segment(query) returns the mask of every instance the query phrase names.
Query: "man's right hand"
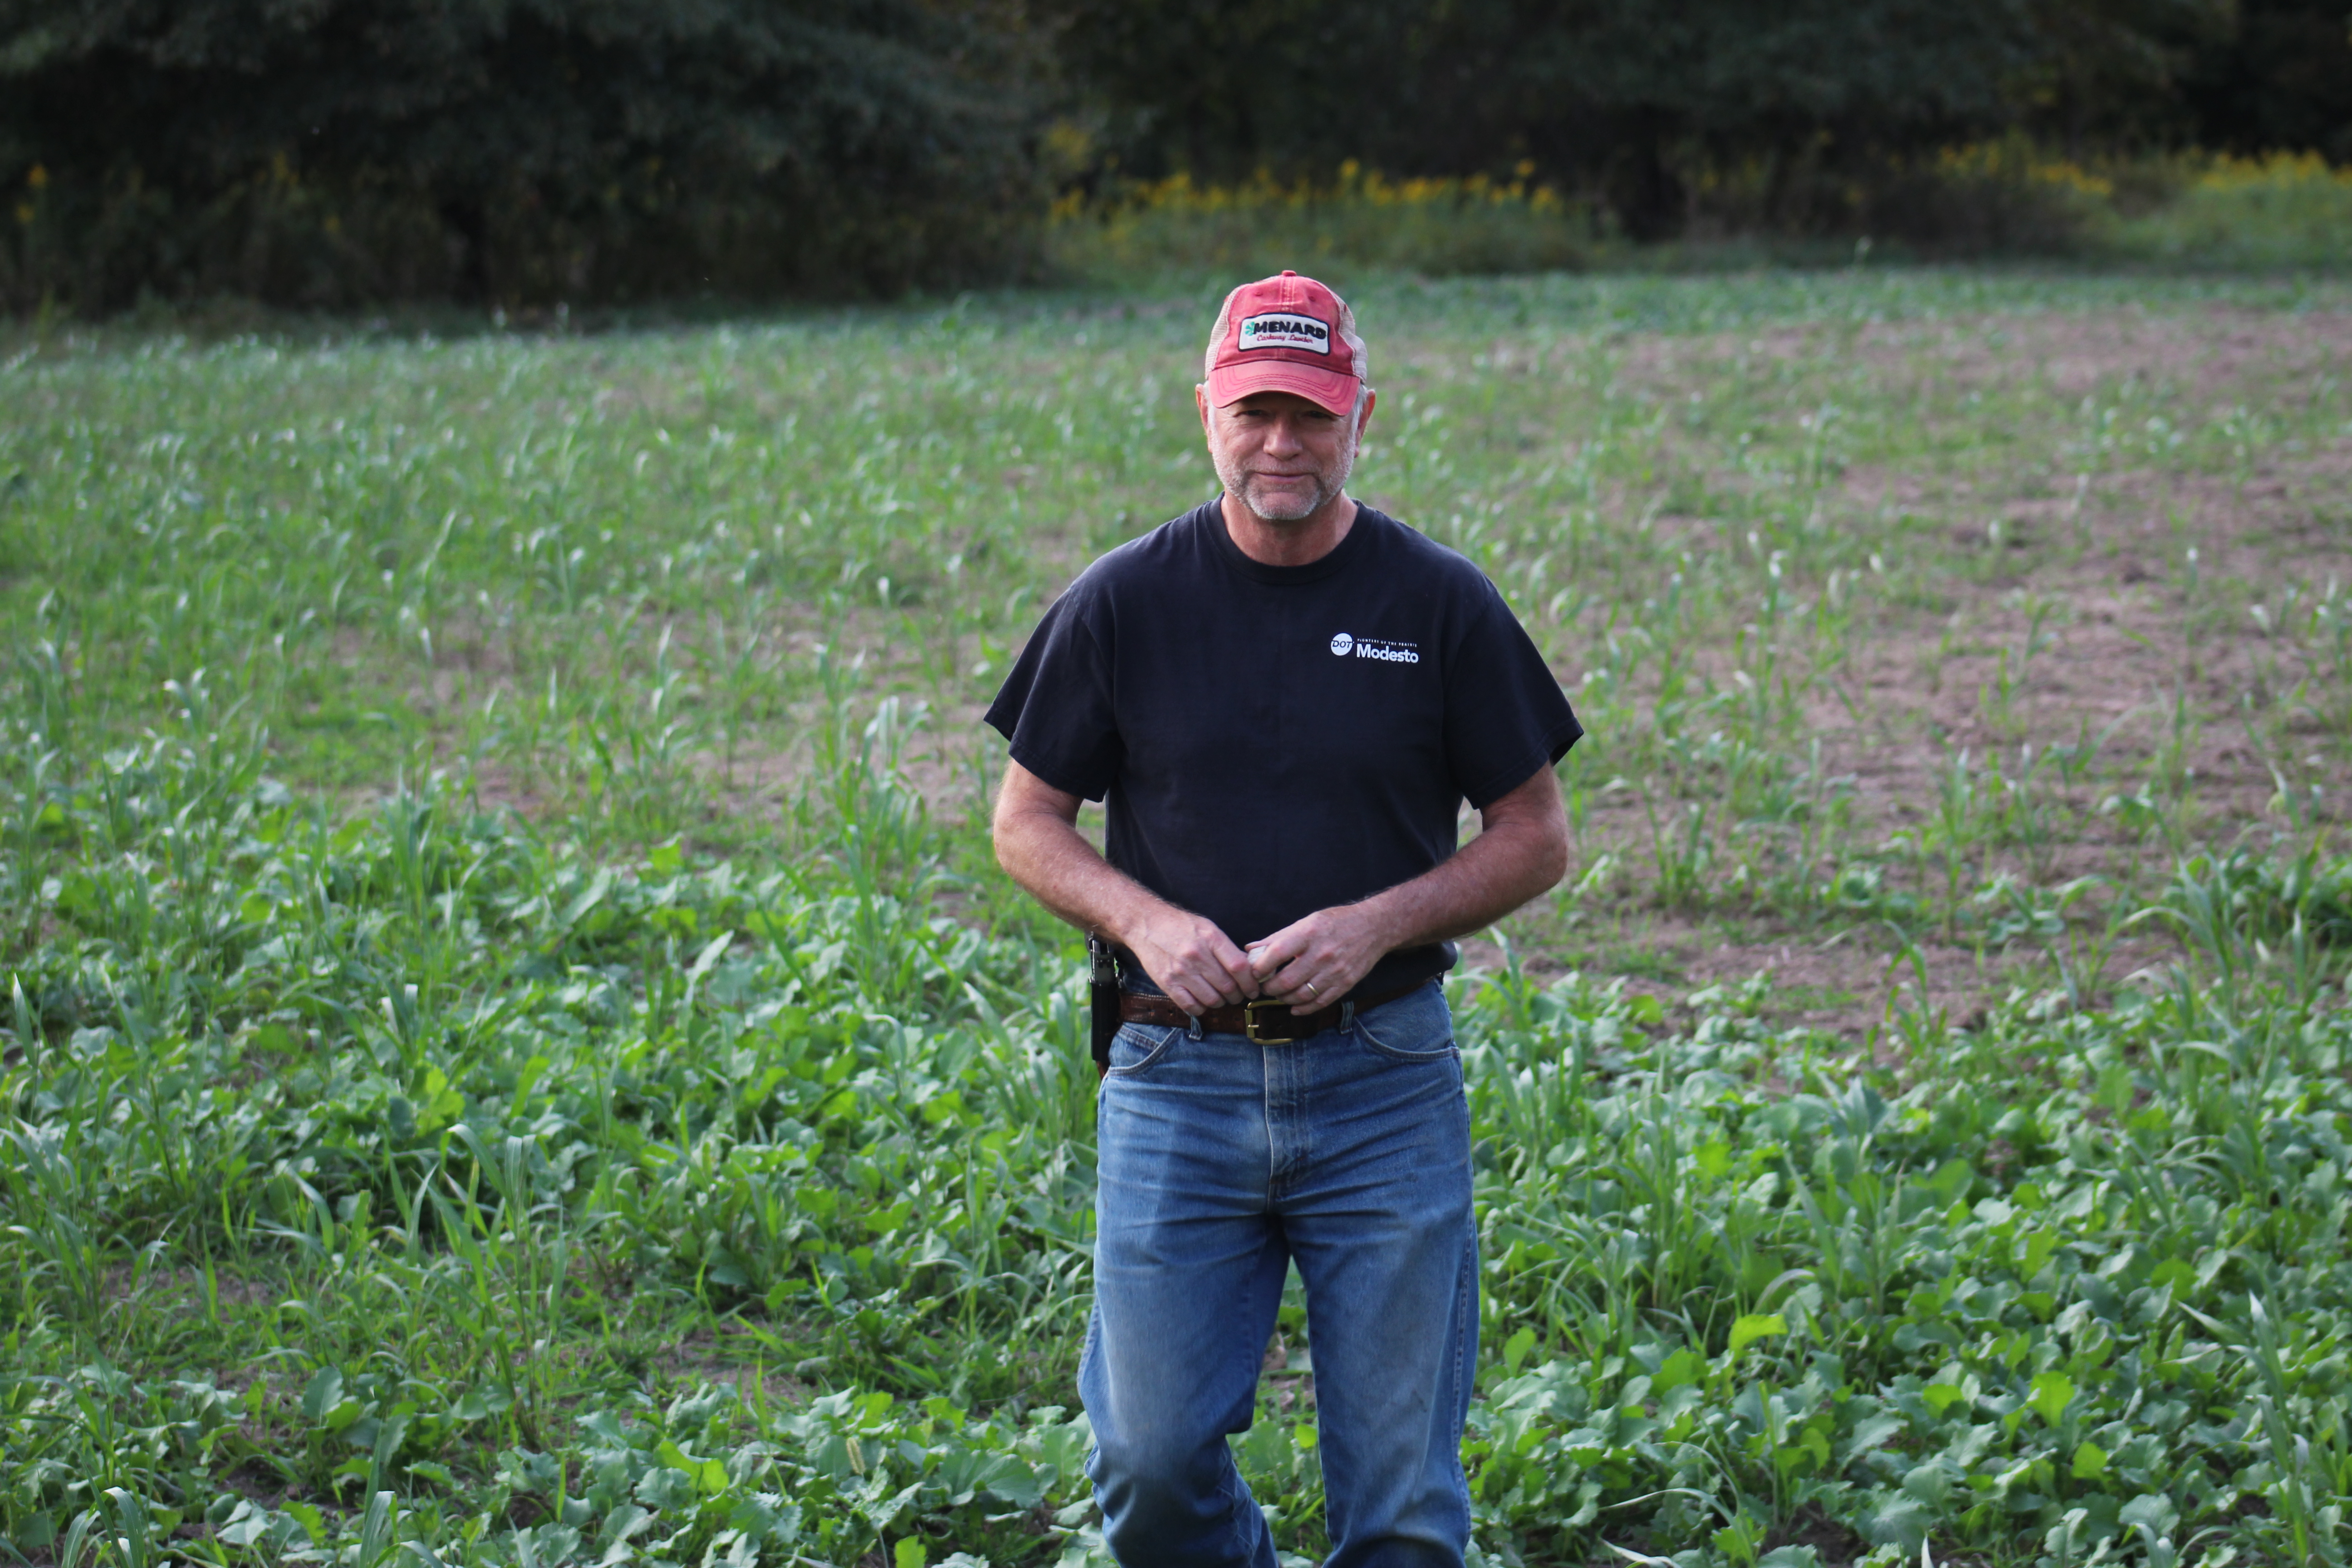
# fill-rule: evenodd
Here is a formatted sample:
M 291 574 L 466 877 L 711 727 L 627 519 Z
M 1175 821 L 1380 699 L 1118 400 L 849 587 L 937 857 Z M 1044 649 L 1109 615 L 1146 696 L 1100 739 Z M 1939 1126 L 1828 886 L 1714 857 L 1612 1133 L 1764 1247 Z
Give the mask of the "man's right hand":
M 1257 996 L 1262 989 L 1246 955 L 1213 921 L 1164 903 L 1128 937 L 1127 944 L 1160 991 L 1195 1016 L 1215 1006 L 1234 1005 Z
M 1109 936 L 1131 951 L 1163 993 L 1192 1015 L 1257 997 L 1262 990 L 1246 956 L 1213 922 L 1170 904 L 1109 866 L 1075 828 L 1080 797 L 1048 784 L 1016 762 L 1008 762 L 994 816 L 994 842 L 1000 863 L 1013 879 L 1056 914 L 1079 929 Z

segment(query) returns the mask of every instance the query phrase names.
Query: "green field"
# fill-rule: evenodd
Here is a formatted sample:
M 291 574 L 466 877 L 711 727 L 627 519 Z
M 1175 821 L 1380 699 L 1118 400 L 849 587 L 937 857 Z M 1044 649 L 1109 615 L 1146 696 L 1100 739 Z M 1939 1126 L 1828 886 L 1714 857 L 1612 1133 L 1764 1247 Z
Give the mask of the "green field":
M 231 340 L 25 327 L 0 340 L 0 1539 L 31 1563 L 1089 1563 L 1098 1553 L 1073 1383 L 1087 1296 L 1092 1120 L 1077 951 L 995 873 L 981 825 L 1002 747 L 976 719 L 1037 612 L 1089 558 L 1211 493 L 1190 395 L 1215 289 L 1170 286 L 598 332 L 409 334 L 299 322 Z M 1591 734 L 1561 768 L 1579 855 L 1565 886 L 1477 942 L 1454 988 L 1477 1142 L 1486 1318 L 1467 1461 L 1485 1563 L 1718 1564 L 2343 1562 L 2352 1482 L 2351 863 L 2336 842 L 2352 771 L 2352 285 L 1859 268 L 1729 276 L 1360 281 L 1380 405 L 1355 489 L 1484 565 L 1553 660 Z M 1294 1293 L 1240 1462 L 1302 1562 L 1321 1551 L 1310 1344 Z

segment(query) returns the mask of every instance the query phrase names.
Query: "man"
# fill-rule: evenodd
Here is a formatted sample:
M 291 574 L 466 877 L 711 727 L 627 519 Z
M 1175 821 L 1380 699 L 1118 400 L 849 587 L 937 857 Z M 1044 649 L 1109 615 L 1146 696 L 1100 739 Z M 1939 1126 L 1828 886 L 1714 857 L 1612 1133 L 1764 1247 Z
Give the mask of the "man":
M 1483 928 L 1555 883 L 1566 869 L 1566 828 L 1553 767 L 1581 731 L 1558 684 L 1492 584 L 1470 563 L 1346 495 L 1344 486 L 1375 400 L 1351 310 L 1323 284 L 1288 272 L 1233 290 L 1217 316 L 1196 401 L 1223 495 L 1096 562 L 1047 612 L 987 716 L 1012 745 L 993 826 L 1000 863 L 1056 915 L 1116 944 L 1122 1019 L 1099 1100 L 1096 1297 L 1079 1376 L 1097 1445 L 1089 1465 L 1110 1545 L 1123 1564 L 1274 1564 L 1273 1543 L 1224 1441 L 1249 1426 L 1261 1361 L 1292 1261 L 1306 1287 L 1332 1566 L 1461 1563 L 1469 1525 L 1459 1445 L 1476 1355 L 1476 1265 L 1466 1105 L 1439 977 L 1457 957 L 1450 938 Z M 1107 800 L 1107 860 L 1074 827 L 1081 798 Z M 1482 832 L 1455 851 L 1463 798 L 1481 813 Z

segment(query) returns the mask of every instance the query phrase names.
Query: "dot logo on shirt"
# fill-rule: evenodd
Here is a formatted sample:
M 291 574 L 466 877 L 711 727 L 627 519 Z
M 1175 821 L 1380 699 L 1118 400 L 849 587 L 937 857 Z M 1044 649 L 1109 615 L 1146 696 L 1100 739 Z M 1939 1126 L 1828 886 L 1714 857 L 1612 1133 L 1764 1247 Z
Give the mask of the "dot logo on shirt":
M 1333 635 L 1328 645 L 1333 656 L 1395 664 L 1419 664 L 1422 658 L 1414 643 L 1362 638 L 1358 638 L 1346 631 Z

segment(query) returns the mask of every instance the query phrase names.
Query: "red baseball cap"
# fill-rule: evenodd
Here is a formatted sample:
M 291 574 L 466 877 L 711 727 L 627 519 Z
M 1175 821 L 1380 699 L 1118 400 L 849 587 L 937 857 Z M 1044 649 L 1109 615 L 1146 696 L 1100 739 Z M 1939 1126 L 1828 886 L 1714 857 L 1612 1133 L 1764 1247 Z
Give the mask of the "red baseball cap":
M 1228 295 L 1218 319 L 1220 333 L 1209 355 L 1207 386 L 1210 404 L 1221 408 L 1255 393 L 1281 392 L 1297 395 L 1344 418 L 1352 412 L 1364 381 L 1352 311 L 1328 286 L 1287 269 L 1279 275 L 1238 287 Z

